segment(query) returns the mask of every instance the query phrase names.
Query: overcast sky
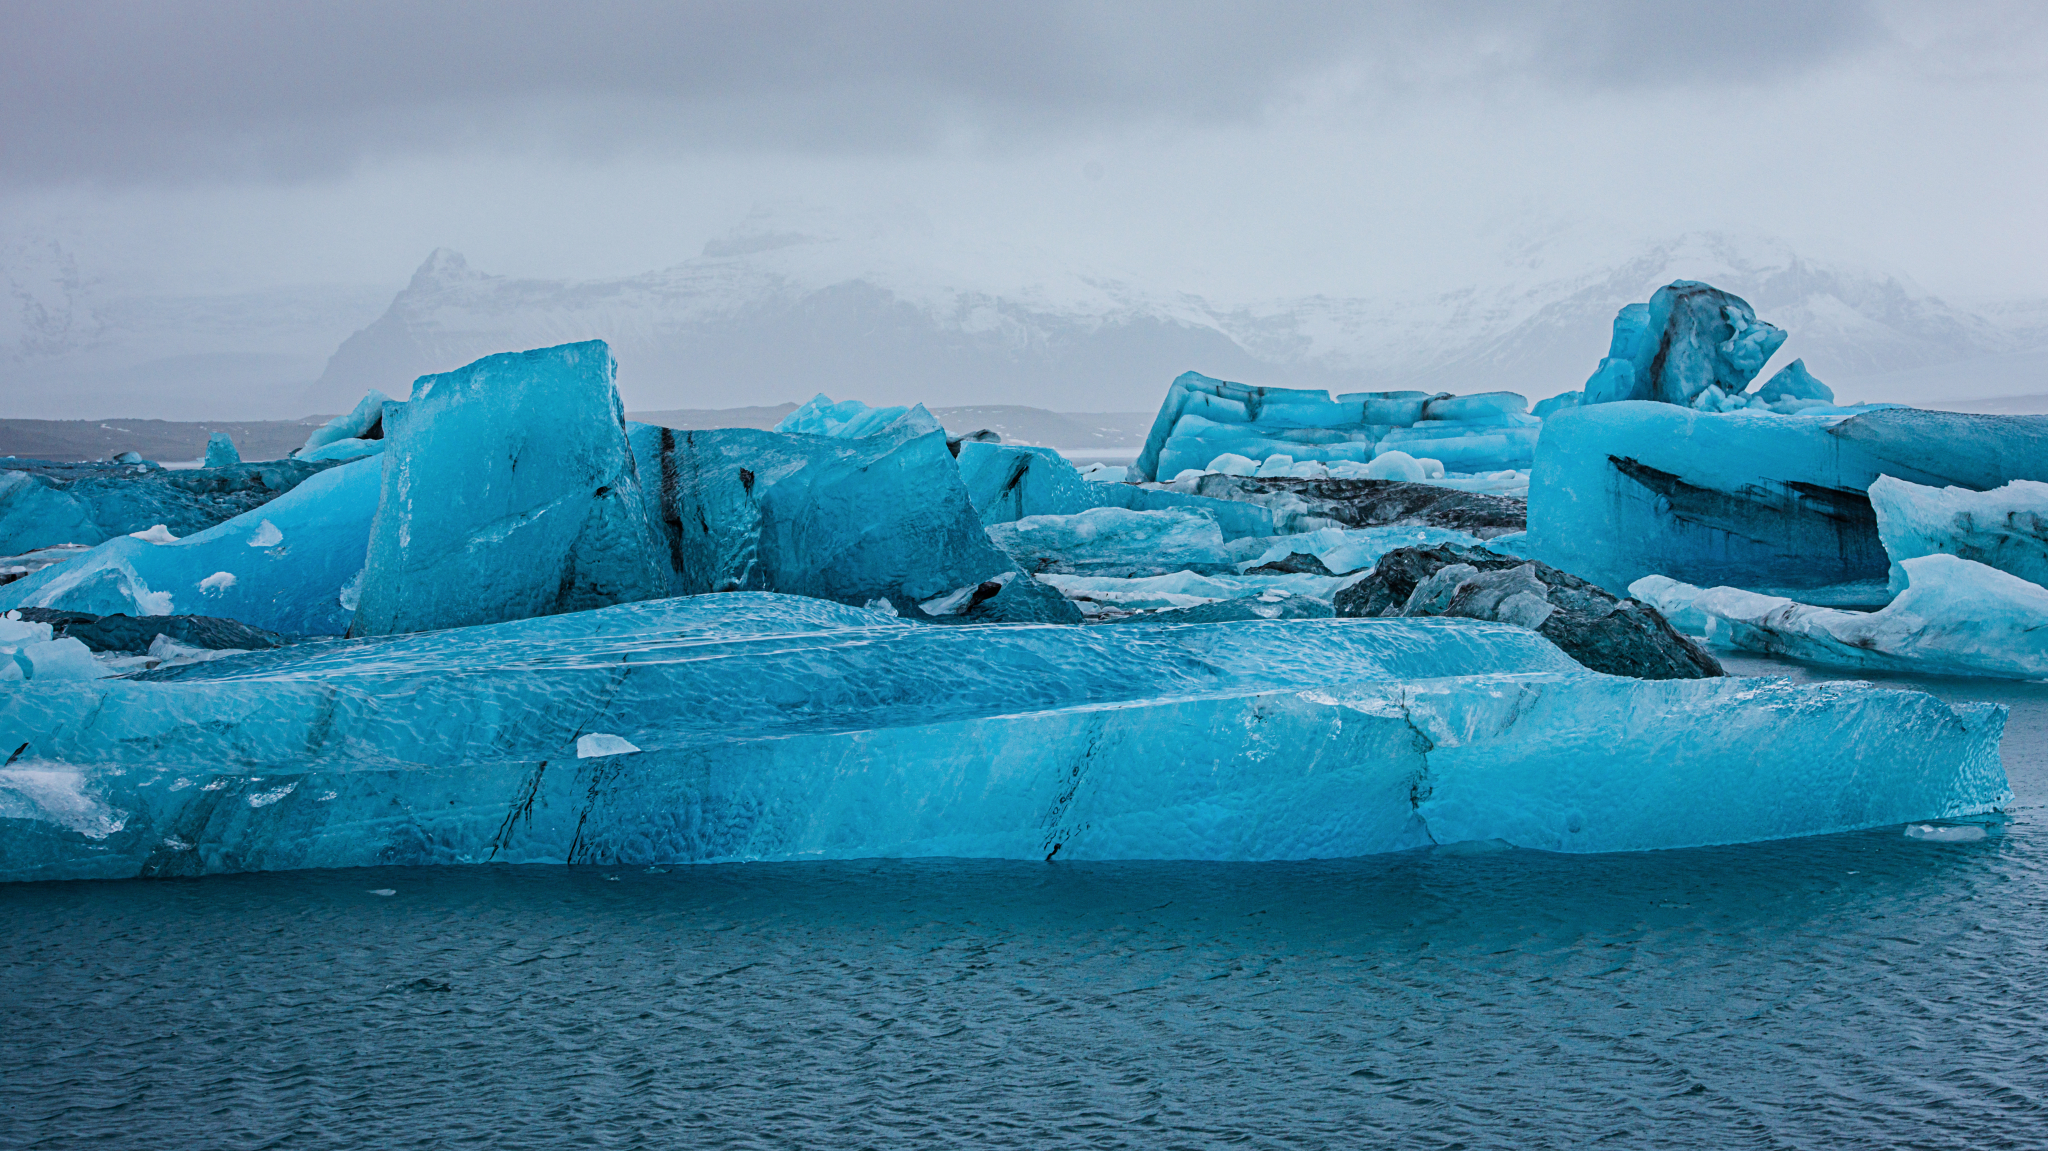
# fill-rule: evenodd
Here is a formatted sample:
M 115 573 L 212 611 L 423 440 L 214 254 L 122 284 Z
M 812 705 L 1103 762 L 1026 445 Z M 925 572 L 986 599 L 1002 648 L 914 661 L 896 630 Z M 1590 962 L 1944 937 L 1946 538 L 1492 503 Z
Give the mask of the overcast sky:
M 673 265 L 757 208 L 908 214 L 953 237 L 993 236 L 1223 298 L 1444 287 L 1552 236 L 1585 248 L 1705 227 L 1780 235 L 1802 250 L 1912 276 L 1931 289 L 1965 299 L 2047 295 L 2048 4 L 1715 1 L 1107 4 L 436 2 L 182 3 L 3 0 L 0 7 L 0 254 L 55 240 L 103 283 L 134 292 L 213 292 L 305 283 L 401 284 L 430 249 L 447 244 L 490 272 L 602 277 Z

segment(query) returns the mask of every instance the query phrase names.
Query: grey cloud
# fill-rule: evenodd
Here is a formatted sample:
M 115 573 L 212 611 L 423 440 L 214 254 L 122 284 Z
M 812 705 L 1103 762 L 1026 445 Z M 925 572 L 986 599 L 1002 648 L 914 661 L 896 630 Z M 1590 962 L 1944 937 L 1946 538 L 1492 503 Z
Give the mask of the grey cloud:
M 0 18 L 0 179 L 22 186 L 91 178 L 119 183 L 215 177 L 293 178 L 343 172 L 367 157 L 488 146 L 581 150 L 727 148 L 897 152 L 925 148 L 959 131 L 983 139 L 1027 139 L 1146 121 L 1204 123 L 1253 120 L 1304 81 L 1342 67 L 1411 87 L 1496 69 L 1563 86 L 1758 81 L 1818 66 L 1879 36 L 1879 21 L 1863 0 L 1822 0 L 1796 5 L 1619 0 L 1533 5 L 1480 0 L 1432 5 L 1053 2 L 1002 6 L 903 0 L 862 5 L 778 0 L 651 5 L 603 2 L 277 4 L 5 0 Z M 1438 74 L 1417 75 L 1418 58 Z

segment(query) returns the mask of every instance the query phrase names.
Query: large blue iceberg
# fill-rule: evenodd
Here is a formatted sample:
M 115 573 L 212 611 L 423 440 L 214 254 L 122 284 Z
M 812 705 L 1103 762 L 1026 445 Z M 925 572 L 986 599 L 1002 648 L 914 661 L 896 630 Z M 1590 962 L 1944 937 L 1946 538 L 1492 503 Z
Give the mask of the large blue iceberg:
M 345 633 L 354 614 L 354 597 L 380 492 L 380 462 L 372 458 L 327 469 L 258 508 L 181 539 L 162 531 L 122 536 L 0 588 L 0 611 L 24 607 L 41 607 L 107 615 L 155 616 L 177 613 L 224 617 L 283 634 L 333 636 Z
M 670 863 L 933 855 L 1012 858 L 1275 859 L 1341 857 L 1477 839 L 1561 851 L 1624 851 L 1797 836 L 1985 812 L 2010 800 L 1997 749 L 2004 709 L 1849 683 L 1801 685 L 1775 680 L 1645 681 L 1588 673 L 1529 630 L 1463 619 L 1308 620 L 1123 628 L 925 626 L 813 599 L 744 593 L 669 599 L 495 625 L 256 652 L 123 680 L 23 685 L 0 695 L 0 742 L 20 749 L 0 774 L 0 879 L 182 875 L 307 867 L 484 862 Z
M 1793 592 L 1845 587 L 1843 605 L 1883 603 L 1890 567 L 1868 491 L 1881 474 L 1928 486 L 1953 486 L 1981 491 L 2048 474 L 2048 417 L 1973 415 L 1900 408 L 1786 415 L 1762 410 L 1712 414 L 1665 403 L 1616 402 L 1559 410 L 1546 423 L 1531 478 L 1526 554 L 1621 594 L 1634 580 L 1657 573 L 1689 584 Z
M 361 636 L 463 626 L 574 611 L 664 595 L 669 585 L 644 508 L 607 345 L 593 341 L 484 358 L 459 370 L 417 379 L 409 402 L 382 406 L 386 437 L 381 489 L 351 634 Z
M 289 460 L 170 471 L 152 463 L 68 463 L 0 458 L 0 555 L 16 555 L 61 544 L 92 545 L 159 525 L 175 536 L 192 535 L 267 503 L 334 464 L 330 461 Z
M 877 605 L 925 619 L 1078 622 L 1079 614 L 1052 591 L 1025 577 L 991 541 L 975 513 L 942 429 L 917 419 L 899 419 L 859 437 L 766 432 L 750 429 L 687 431 L 635 423 L 630 441 L 644 485 L 647 518 L 657 526 L 674 575 L 669 587 L 676 594 L 756 590 L 817 597 L 855 606 Z

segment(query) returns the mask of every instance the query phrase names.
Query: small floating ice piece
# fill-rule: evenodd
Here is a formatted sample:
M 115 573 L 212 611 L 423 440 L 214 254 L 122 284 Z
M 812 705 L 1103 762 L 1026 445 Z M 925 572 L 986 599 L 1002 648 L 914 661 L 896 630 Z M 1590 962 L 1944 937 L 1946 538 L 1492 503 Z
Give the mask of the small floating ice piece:
M 131 537 L 155 544 L 168 544 L 176 542 L 178 537 L 171 534 L 166 525 L 162 524 L 157 524 L 143 531 L 129 533 Z
M 1907 826 L 1904 833 L 1906 838 L 1931 842 L 1955 843 L 1980 841 L 1988 836 L 1984 827 L 1973 825 L 1950 825 L 1916 824 Z
M 636 753 L 642 750 L 618 735 L 607 733 L 591 733 L 579 737 L 577 741 L 577 758 L 586 758 Z

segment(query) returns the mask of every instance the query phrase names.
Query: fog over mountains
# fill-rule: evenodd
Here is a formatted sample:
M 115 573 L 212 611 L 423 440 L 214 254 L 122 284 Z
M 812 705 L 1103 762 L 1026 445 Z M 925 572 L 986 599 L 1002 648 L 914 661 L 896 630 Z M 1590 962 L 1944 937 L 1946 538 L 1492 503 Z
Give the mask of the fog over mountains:
M 1572 265 L 1549 251 L 1526 252 L 1488 282 L 1452 292 L 1366 299 L 1330 295 L 1220 302 L 1109 274 L 1033 266 L 1028 254 L 923 250 L 899 234 L 842 238 L 757 226 L 709 243 L 700 256 L 666 269 L 612 280 L 518 279 L 473 266 L 451 249 L 435 250 L 394 297 L 353 288 L 288 289 L 227 297 L 102 299 L 54 253 L 27 276 L 11 271 L 16 306 L 0 362 L 15 417 L 288 418 L 344 409 L 371 386 L 402 396 L 415 376 L 456 367 L 485 354 L 597 337 L 613 344 L 628 405 L 638 410 L 779 404 L 823 392 L 880 403 L 1019 404 L 1072 412 L 1149 410 L 1175 374 L 1189 369 L 1250 382 L 1339 389 L 1516 390 L 1534 399 L 1579 387 L 1604 352 L 1614 312 L 1673 279 L 1703 279 L 1748 298 L 1762 317 L 1792 333 L 1778 359 L 1800 357 L 1843 398 L 1930 403 L 2048 391 L 2048 301 L 2015 300 L 1966 310 L 1918 289 L 1903 275 L 1820 264 L 1775 241 L 1701 232 L 1646 246 L 1628 259 Z

